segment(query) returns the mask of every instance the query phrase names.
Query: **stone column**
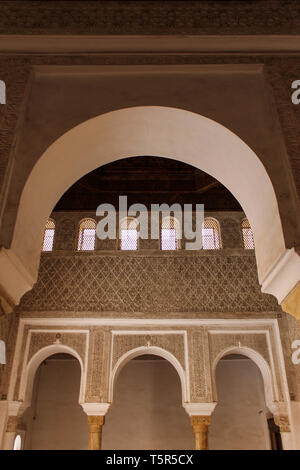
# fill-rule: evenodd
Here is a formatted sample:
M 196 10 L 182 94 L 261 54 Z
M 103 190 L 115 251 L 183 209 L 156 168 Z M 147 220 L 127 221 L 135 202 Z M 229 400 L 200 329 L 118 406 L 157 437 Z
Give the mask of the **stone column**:
M 7 409 L 5 431 L 3 438 L 3 442 L 2 447 L 3 450 L 12 450 L 13 448 L 14 442 L 16 435 L 19 430 L 24 430 L 24 427 L 22 423 L 21 418 L 24 412 L 28 405 L 23 402 L 19 402 L 15 401 L 16 402 L 7 402 Z
M 89 432 L 89 450 L 101 450 L 102 436 L 102 425 L 103 427 L 105 421 L 105 417 L 103 416 L 88 416 Z
M 194 431 L 195 439 L 195 450 L 208 450 L 208 431 L 210 423 L 211 416 L 217 404 L 216 402 L 196 403 L 190 403 L 184 403 L 183 405 L 186 411 L 190 417 L 190 421 Z
M 193 427 L 194 432 L 195 436 L 195 450 L 207 450 L 208 448 L 208 428 L 210 424 L 210 416 L 191 416 L 190 418 L 192 427 Z
M 88 415 L 89 433 L 89 450 L 101 450 L 102 434 L 102 427 L 105 422 L 105 416 L 110 406 L 110 403 L 82 403 L 81 405 L 84 411 Z

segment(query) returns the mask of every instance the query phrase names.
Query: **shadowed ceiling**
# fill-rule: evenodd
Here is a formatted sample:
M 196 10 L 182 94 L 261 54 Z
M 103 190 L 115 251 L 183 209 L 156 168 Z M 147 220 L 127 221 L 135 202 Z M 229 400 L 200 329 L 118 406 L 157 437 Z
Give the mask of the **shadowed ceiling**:
M 65 193 L 57 204 L 54 210 L 79 210 L 94 211 L 100 203 L 110 203 L 118 208 L 118 196 L 127 195 L 129 205 L 136 203 L 142 203 L 149 207 L 151 203 L 157 203 L 204 204 L 205 210 L 216 211 L 236 211 L 242 210 L 238 202 L 224 186 L 211 176 L 202 171 L 182 162 L 166 158 L 145 156 L 139 156 L 122 159 L 100 167 L 81 178 Z

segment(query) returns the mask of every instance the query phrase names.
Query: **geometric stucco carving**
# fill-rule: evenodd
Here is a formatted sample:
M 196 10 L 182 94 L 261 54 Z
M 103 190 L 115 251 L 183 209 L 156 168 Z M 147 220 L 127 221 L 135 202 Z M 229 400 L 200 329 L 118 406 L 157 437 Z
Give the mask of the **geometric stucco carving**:
M 85 359 L 86 337 L 85 333 L 69 333 L 60 332 L 57 339 L 57 332 L 32 332 L 31 335 L 30 342 L 29 351 L 27 359 L 27 364 L 35 353 L 41 349 L 47 346 L 54 344 L 58 341 L 61 344 L 72 347 L 79 355 L 84 363 Z
M 179 255 L 149 255 L 143 257 L 132 255 L 127 256 L 91 254 L 79 254 L 42 256 L 38 281 L 32 290 L 23 297 L 19 309 L 23 311 L 132 312 L 147 312 L 152 313 L 181 312 L 280 312 L 280 307 L 273 296 L 262 293 L 258 284 L 255 258 L 250 254 L 225 256 L 221 254 Z
M 202 329 L 193 330 L 188 333 L 188 338 L 190 362 L 190 373 L 191 395 L 191 402 L 212 402 L 211 379 L 210 362 L 207 332 L 205 328 L 200 328 Z
M 297 1 L 286 0 L 284 3 L 277 0 L 269 0 L 265 2 L 253 2 L 249 3 L 239 0 L 228 6 L 222 1 L 181 2 L 167 1 L 163 2 L 147 1 L 147 6 L 142 2 L 134 2 L 120 1 L 116 2 L 106 1 L 98 2 L 87 0 L 83 12 L 81 3 L 75 2 L 70 5 L 67 0 L 56 2 L 39 2 L 36 7 L 32 5 L 36 2 L 20 1 L 14 2 L 6 1 L 1 9 L 0 16 L 0 27 L 8 34 L 65 34 L 67 30 L 69 34 L 97 34 L 206 34 L 296 34 L 298 30 L 298 21 L 300 10 Z

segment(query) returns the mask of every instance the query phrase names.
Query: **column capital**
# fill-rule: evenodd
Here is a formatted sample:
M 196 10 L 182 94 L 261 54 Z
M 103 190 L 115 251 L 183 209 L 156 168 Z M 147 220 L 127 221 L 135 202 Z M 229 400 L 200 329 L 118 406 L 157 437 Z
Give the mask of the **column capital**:
M 18 416 L 22 414 L 25 410 L 27 406 L 26 405 L 23 401 L 8 401 L 8 415 L 11 416 Z
M 88 415 L 88 423 L 90 427 L 94 427 L 97 428 L 103 426 L 105 421 L 105 416 L 95 415 L 97 416 Z
M 287 415 L 283 415 L 281 414 L 279 415 L 274 415 L 274 420 L 276 425 L 280 428 L 280 431 L 281 433 L 286 432 L 291 432 L 289 419 Z
M 184 403 L 183 406 L 189 416 L 210 416 L 213 412 L 217 404 L 216 402 L 212 402 L 208 403 Z
M 19 418 L 16 416 L 8 416 L 7 422 L 6 429 L 7 432 L 11 432 L 16 433 L 18 426 L 19 422 Z
M 208 429 L 210 424 L 211 418 L 210 416 L 206 415 L 202 416 L 198 415 L 194 416 L 190 417 L 191 424 L 193 428 L 195 437 L 195 450 L 207 450 L 208 448 Z
M 191 424 L 192 425 L 194 429 L 199 427 L 200 429 L 200 426 L 202 430 L 202 427 L 207 427 L 210 425 L 211 421 L 211 417 L 209 416 L 190 416 Z
M 88 415 L 89 435 L 89 450 L 101 450 L 102 432 L 102 427 L 104 424 L 105 420 L 105 416 L 101 415 Z
M 81 405 L 85 413 L 89 416 L 104 416 L 108 412 L 110 405 L 110 403 L 81 403 Z

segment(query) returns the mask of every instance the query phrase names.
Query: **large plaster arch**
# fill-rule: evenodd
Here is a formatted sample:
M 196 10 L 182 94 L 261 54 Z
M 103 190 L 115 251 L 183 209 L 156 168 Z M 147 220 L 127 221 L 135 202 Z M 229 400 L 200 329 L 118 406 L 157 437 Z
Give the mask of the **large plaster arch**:
M 70 347 L 62 344 L 54 344 L 49 346 L 44 347 L 35 353 L 26 366 L 23 368 L 20 383 L 19 397 L 18 400 L 23 403 L 22 407 L 22 411 L 23 411 L 30 406 L 35 375 L 40 364 L 45 360 L 51 356 L 55 354 L 62 353 L 68 354 L 76 358 L 80 365 L 81 370 L 81 374 L 79 396 L 79 403 L 84 402 L 84 377 L 85 377 L 83 361 L 77 351 Z
M 233 346 L 225 349 L 220 352 L 214 360 L 212 366 L 212 370 L 213 390 L 214 398 L 217 402 L 216 377 L 216 368 L 220 360 L 227 355 L 232 354 L 238 354 L 247 357 L 253 361 L 256 365 L 260 371 L 262 376 L 264 388 L 266 404 L 269 409 L 273 410 L 274 406 L 274 402 L 278 402 L 278 392 L 276 384 L 276 378 L 272 376 L 271 370 L 268 364 L 264 358 L 256 351 L 248 347 L 242 346 Z
M 110 375 L 109 386 L 109 402 L 113 403 L 114 387 L 118 376 L 122 369 L 128 362 L 136 357 L 147 354 L 154 355 L 161 357 L 165 359 L 174 367 L 178 374 L 180 379 L 181 384 L 182 396 L 182 402 L 183 404 L 189 401 L 189 388 L 186 377 L 186 373 L 179 362 L 173 354 L 162 348 L 155 346 L 141 346 L 128 351 L 120 357 L 116 363 L 111 371 Z
M 22 192 L 11 247 L 0 251 L 0 285 L 12 303 L 18 303 L 22 295 L 31 288 L 37 278 L 44 224 L 56 203 L 67 189 L 82 176 L 102 165 L 128 156 L 149 155 L 172 158 L 189 164 L 201 169 L 214 177 L 227 187 L 240 203 L 249 220 L 253 230 L 259 279 L 263 291 L 275 295 L 280 303 L 300 279 L 300 259 L 293 249 L 286 250 L 276 196 L 270 179 L 263 165 L 257 156 L 239 137 L 217 122 L 192 112 L 180 109 L 154 106 L 121 109 L 98 116 L 82 123 L 61 136 L 43 154 L 35 165 L 29 176 Z

